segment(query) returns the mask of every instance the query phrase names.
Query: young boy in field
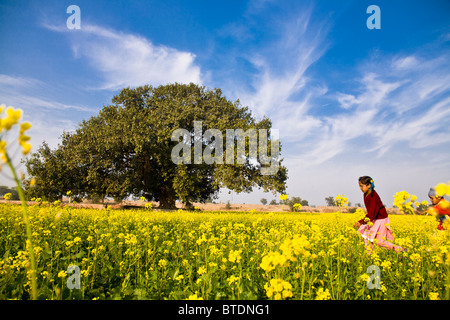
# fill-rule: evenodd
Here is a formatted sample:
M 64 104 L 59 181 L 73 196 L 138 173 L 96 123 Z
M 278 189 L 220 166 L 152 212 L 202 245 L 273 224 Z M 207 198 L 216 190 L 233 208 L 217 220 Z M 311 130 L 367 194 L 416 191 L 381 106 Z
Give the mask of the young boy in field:
M 445 229 L 444 222 L 449 219 L 450 215 L 450 206 L 449 202 L 444 199 L 444 197 L 437 194 L 435 189 L 434 188 L 430 188 L 428 195 L 432 204 L 434 206 L 428 209 L 428 213 L 429 213 L 434 216 L 439 220 L 438 229 L 439 230 L 443 230 Z

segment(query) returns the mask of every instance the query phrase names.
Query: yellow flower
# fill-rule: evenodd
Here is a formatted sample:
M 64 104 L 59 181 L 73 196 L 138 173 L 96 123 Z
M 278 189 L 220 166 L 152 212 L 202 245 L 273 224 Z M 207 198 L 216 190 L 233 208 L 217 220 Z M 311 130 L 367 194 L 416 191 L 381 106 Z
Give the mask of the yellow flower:
M 282 298 L 285 299 L 289 298 L 293 296 L 292 292 L 289 290 L 283 290 L 282 294 Z
M 67 247 L 70 247 L 68 248 L 73 247 L 71 246 L 75 243 L 72 241 L 66 241 L 65 243 Z
M 241 277 L 237 277 L 233 275 L 231 276 L 228 278 L 227 277 L 228 285 L 230 286 L 234 283 L 238 281 L 240 278 Z
M 15 109 L 9 106 L 6 110 L 6 117 L 0 120 L 0 132 L 4 130 L 9 131 L 14 125 L 18 123 L 22 115 L 22 111 L 19 109 Z M 25 122 L 20 125 L 20 129 L 18 141 L 21 146 L 22 146 L 23 150 L 23 154 L 25 155 L 29 153 L 31 149 L 31 144 L 27 142 L 30 138 L 29 136 L 25 135 L 25 131 L 31 128 L 31 123 Z M 5 151 L 6 142 L 3 141 L 0 146 L 0 155 L 4 162 L 6 162 L 6 149 Z M 0 113 L 4 110 L 4 104 L 0 108 Z
M 338 195 L 335 199 L 335 201 L 334 201 L 337 206 L 342 207 L 342 206 L 347 207 L 348 203 L 348 198 L 343 195 Z
M 381 263 L 381 267 L 386 268 L 384 269 L 390 270 L 392 265 L 392 263 L 388 260 L 386 260 Z
M 5 131 L 9 131 L 13 125 L 15 125 L 21 117 L 22 113 L 23 112 L 19 109 L 15 110 L 13 107 L 9 107 L 5 110 L 7 115 L 5 118 L 1 119 L 1 128 L 7 130 Z
M 367 274 L 365 273 L 361 275 L 360 278 L 363 282 L 367 282 L 367 280 L 371 277 Z
M 447 194 L 450 194 L 449 186 L 448 186 L 444 183 L 440 183 L 435 187 L 436 193 L 437 195 L 442 197 L 443 196 Z
M 381 287 L 380 288 L 383 294 L 386 294 L 387 290 L 386 286 L 385 285 L 381 285 Z
M 429 299 L 432 300 L 439 300 L 439 293 L 435 292 L 437 293 L 433 292 L 430 292 L 429 295 Z
M 168 264 L 167 260 L 163 259 L 160 259 L 158 263 L 158 264 L 160 267 L 164 267 L 168 265 Z
M 233 262 L 239 263 L 241 259 L 241 255 L 242 250 L 231 250 L 229 254 L 228 260 L 233 263 L 235 263 Z
M 58 273 L 58 277 L 61 278 L 63 278 L 67 276 L 67 272 L 65 271 L 61 271 Z
M 7 162 L 6 149 L 5 151 L 6 143 L 7 142 L 1 141 L 0 142 L 0 159 L 5 163 Z M 0 169 L 1 171 L 1 167 L 0 165 Z
M 271 279 L 268 283 L 264 285 L 264 287 L 266 291 L 266 295 L 270 298 L 274 298 L 275 300 L 279 300 L 289 298 L 293 296 L 292 291 L 291 293 L 292 286 L 290 283 L 285 281 L 281 279 Z
M 331 299 L 331 295 L 328 289 L 324 290 L 323 288 L 319 288 L 316 294 L 316 296 L 315 300 L 327 300 Z
M 30 151 L 32 147 L 30 143 L 26 142 L 25 143 L 21 143 L 21 145 L 23 149 L 23 155 L 27 155 Z
M 207 269 L 205 267 L 201 266 L 197 271 L 198 274 L 201 275 L 207 273 Z
M 444 199 L 445 200 L 441 200 L 441 202 L 439 204 L 440 207 L 444 209 L 449 209 L 450 207 L 450 203 Z
M 260 267 L 267 272 L 269 272 L 275 269 L 277 265 L 283 266 L 287 259 L 284 255 L 276 251 L 277 252 L 270 252 L 265 256 L 262 259 L 262 263 L 261 261 Z
M 152 209 L 152 204 L 150 203 L 146 203 L 145 206 L 146 209 Z
M 197 294 L 193 294 L 195 295 L 191 295 L 186 299 L 184 300 L 203 300 L 203 298 L 197 296 Z
M 173 280 L 180 281 L 184 279 L 184 275 L 178 275 L 178 276 L 174 278 L 175 279 Z

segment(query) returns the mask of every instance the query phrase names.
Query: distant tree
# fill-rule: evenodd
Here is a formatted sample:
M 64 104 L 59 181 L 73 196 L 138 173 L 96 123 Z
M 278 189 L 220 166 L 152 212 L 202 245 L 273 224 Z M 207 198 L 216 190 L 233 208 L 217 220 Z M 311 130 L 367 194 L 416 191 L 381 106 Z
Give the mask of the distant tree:
M 336 206 L 334 201 L 334 197 L 332 196 L 328 196 L 330 197 L 325 198 L 325 200 L 327 204 L 327 206 Z
M 10 200 L 18 200 L 20 199 L 18 193 L 18 192 L 15 187 L 10 188 L 6 186 L 0 186 L 0 196 L 4 196 L 5 194 L 10 193 L 12 194 L 12 196 Z
M 77 179 L 76 175 L 71 175 L 67 167 L 63 152 L 61 149 L 52 150 L 45 141 L 31 156 L 31 157 L 27 159 L 25 164 L 30 177 L 30 178 L 24 181 L 23 185 L 27 198 L 29 199 L 33 197 L 40 198 L 49 201 L 61 200 L 68 190 L 64 189 L 66 185 L 73 185 Z M 30 185 L 31 176 L 35 178 L 35 182 L 33 186 Z
M 309 204 L 307 200 L 303 200 L 299 197 L 291 197 L 288 201 L 287 203 L 291 209 L 292 211 L 293 209 L 293 205 L 297 203 L 303 206 L 308 206 Z
M 272 201 L 268 204 L 273 205 L 278 205 L 277 201 L 275 199 L 271 200 Z
M 268 203 L 267 199 L 263 198 L 259 201 L 264 205 L 266 205 Z

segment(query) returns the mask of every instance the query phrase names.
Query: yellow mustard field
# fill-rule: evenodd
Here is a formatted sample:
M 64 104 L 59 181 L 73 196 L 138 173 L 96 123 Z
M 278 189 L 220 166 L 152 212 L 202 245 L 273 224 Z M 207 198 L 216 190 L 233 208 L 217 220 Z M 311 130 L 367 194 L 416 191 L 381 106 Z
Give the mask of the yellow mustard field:
M 69 206 L 28 206 L 37 271 L 37 290 L 39 299 L 246 299 L 254 300 L 285 299 L 449 299 L 450 270 L 449 231 L 436 230 L 437 220 L 432 216 L 393 215 L 389 216 L 394 237 L 394 243 L 407 248 L 407 252 L 398 252 L 375 246 L 372 252 L 367 251 L 361 236 L 352 226 L 361 217 L 356 214 L 325 213 L 189 212 L 157 212 L 149 210 L 75 209 Z M 1 204 L 0 209 L 0 299 L 29 299 L 31 273 L 26 244 L 25 224 L 20 206 Z

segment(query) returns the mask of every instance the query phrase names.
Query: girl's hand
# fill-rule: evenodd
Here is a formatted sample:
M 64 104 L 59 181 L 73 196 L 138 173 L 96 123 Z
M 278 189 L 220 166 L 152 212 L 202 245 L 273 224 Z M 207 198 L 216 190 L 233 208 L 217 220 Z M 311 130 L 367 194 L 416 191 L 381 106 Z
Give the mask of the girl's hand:
M 358 230 L 361 225 L 361 223 L 360 222 L 356 222 L 353 227 L 357 230 Z

